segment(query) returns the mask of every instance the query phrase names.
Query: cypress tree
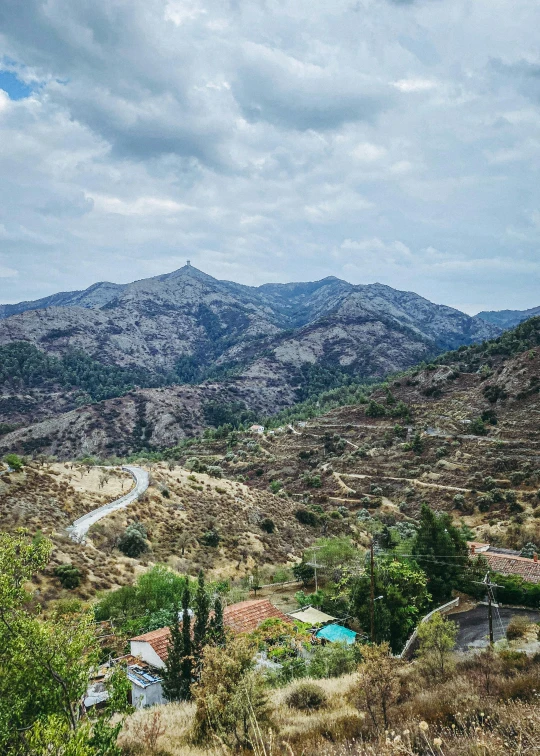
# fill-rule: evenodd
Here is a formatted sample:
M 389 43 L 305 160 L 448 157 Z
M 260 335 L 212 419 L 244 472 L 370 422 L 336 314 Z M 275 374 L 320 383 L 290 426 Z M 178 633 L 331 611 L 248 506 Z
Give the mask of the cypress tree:
M 186 580 L 182 596 L 182 607 L 183 611 L 182 618 L 182 634 L 183 654 L 181 666 L 181 699 L 188 700 L 191 698 L 191 690 L 193 663 L 191 633 L 191 618 L 189 612 L 190 595 L 189 582 Z
M 226 640 L 223 618 L 223 607 L 221 599 L 218 593 L 215 598 L 214 603 L 214 613 L 210 622 L 209 635 L 212 641 L 219 646 L 225 646 Z
M 203 646 L 207 641 L 210 606 L 210 600 L 205 587 L 204 574 L 201 569 L 198 576 L 198 584 L 195 599 L 195 608 L 196 616 L 194 628 L 194 650 L 196 655 L 200 656 Z
M 166 665 L 162 673 L 162 686 L 164 694 L 169 701 L 177 701 L 183 699 L 182 667 L 184 652 L 184 646 L 182 634 L 178 619 L 180 607 L 173 609 L 173 614 L 169 628 L 170 630 L 170 635 Z

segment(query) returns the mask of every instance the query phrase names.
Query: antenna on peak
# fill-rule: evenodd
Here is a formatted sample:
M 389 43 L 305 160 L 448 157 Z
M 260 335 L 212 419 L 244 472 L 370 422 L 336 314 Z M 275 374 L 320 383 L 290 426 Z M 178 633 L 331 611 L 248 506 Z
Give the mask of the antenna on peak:
M 186 266 L 189 267 L 191 267 L 191 263 L 190 260 L 187 260 L 186 262 Z

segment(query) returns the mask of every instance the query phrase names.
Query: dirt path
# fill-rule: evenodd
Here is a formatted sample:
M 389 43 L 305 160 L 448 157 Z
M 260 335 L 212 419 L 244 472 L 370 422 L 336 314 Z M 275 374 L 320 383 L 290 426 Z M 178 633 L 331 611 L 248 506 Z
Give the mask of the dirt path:
M 336 477 L 340 476 L 361 479 L 373 479 L 388 480 L 402 482 L 407 482 L 412 484 L 435 489 L 454 491 L 462 493 L 471 493 L 470 489 L 452 486 L 446 486 L 441 484 L 431 483 L 414 478 L 409 478 L 375 475 L 362 474 L 334 473 Z

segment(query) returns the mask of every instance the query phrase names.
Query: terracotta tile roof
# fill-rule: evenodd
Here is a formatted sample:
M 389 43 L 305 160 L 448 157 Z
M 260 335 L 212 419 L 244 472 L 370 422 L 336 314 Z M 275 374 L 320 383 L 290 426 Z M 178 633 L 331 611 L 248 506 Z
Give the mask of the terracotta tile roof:
M 487 561 L 489 566 L 493 571 L 503 575 L 517 575 L 521 577 L 526 581 L 532 583 L 540 583 L 540 563 L 528 558 L 508 555 L 491 553 L 488 551 L 481 554 Z
M 275 607 L 266 599 L 259 600 L 250 600 L 233 604 L 225 608 L 223 612 L 224 625 L 236 633 L 252 632 L 265 620 L 271 618 L 277 618 L 291 624 L 291 619 Z M 163 661 L 167 660 L 170 631 L 167 626 L 132 638 L 131 641 L 147 642 Z
M 282 612 L 273 606 L 269 600 L 265 599 L 249 600 L 230 605 L 225 608 L 223 613 L 224 625 L 230 628 L 233 632 L 237 633 L 252 632 L 265 620 L 271 618 L 276 618 L 286 622 L 291 623 L 291 619 Z
M 167 660 L 170 631 L 168 627 L 164 627 L 138 636 L 131 639 L 133 641 L 147 642 L 154 650 L 163 661 Z

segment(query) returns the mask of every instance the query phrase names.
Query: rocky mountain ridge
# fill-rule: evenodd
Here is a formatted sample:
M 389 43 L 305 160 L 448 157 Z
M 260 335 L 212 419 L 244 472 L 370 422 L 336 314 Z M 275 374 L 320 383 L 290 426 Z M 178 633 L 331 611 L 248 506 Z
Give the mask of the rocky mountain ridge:
M 540 315 L 540 306 L 524 310 L 511 310 L 489 311 L 483 311 L 474 316 L 505 330 L 509 329 L 530 318 Z
M 17 430 L 3 439 L 29 450 L 53 449 L 64 457 L 81 450 L 103 451 L 100 410 L 86 405 L 93 400 L 126 394 L 138 397 L 135 404 L 149 408 L 149 424 L 158 428 L 159 404 L 174 407 L 169 430 L 156 436 L 152 443 L 162 445 L 199 432 L 206 424 L 204 408 L 209 401 L 239 407 L 260 415 L 272 414 L 305 398 L 313 391 L 340 385 L 345 381 L 379 378 L 416 364 L 446 350 L 482 341 L 500 333 L 497 327 L 453 309 L 432 303 L 414 293 L 397 291 L 381 284 L 353 285 L 332 276 L 312 283 L 270 284 L 254 287 L 215 279 L 187 264 L 176 272 L 124 285 L 99 283 L 83 292 L 64 293 L 35 302 L 0 307 L 6 317 L 0 320 L 0 350 L 22 343 L 36 355 L 13 358 L 16 369 L 12 376 L 6 370 L 0 389 L 0 422 L 33 427 L 27 431 Z M 36 373 L 37 354 L 65 360 L 77 353 L 92 361 L 93 383 L 102 366 L 114 388 L 113 370 L 123 371 L 119 391 L 86 393 L 78 365 L 63 374 L 63 382 L 26 380 Z M 138 447 L 131 443 L 133 429 L 126 430 L 135 416 L 128 397 L 120 403 L 118 426 L 128 434 L 120 445 L 124 452 Z M 82 439 L 77 445 L 70 442 L 74 422 Z

